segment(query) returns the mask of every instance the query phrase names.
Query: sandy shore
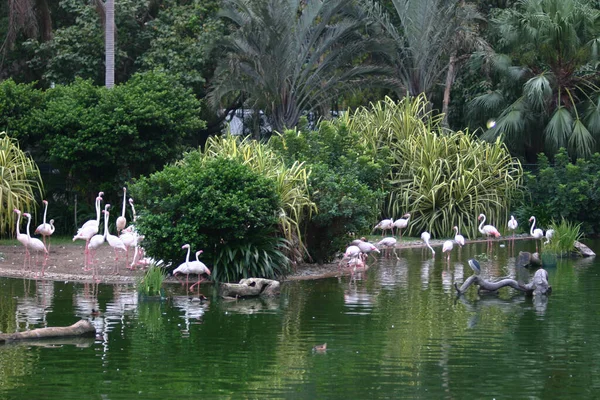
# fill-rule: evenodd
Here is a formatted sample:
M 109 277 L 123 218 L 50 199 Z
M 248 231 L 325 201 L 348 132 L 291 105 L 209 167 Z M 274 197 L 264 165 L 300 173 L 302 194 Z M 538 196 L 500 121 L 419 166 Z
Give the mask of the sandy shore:
M 75 243 L 64 245 L 51 245 L 50 254 L 44 273 L 44 279 L 62 281 L 93 282 L 92 271 L 84 271 L 83 267 L 84 263 L 83 244 Z M 125 268 L 125 252 L 120 252 L 118 262 L 115 261 L 114 251 L 108 246 L 102 246 L 96 253 L 97 278 L 102 283 L 112 284 L 123 283 L 134 283 L 143 274 L 143 270 L 137 269 L 133 271 Z M 24 251 L 22 245 L 0 245 L 0 276 L 4 277 L 27 278 L 40 278 L 42 257 L 39 259 L 36 266 L 32 265 L 31 272 L 24 267 Z M 300 266 L 285 280 L 296 280 L 317 279 L 337 276 L 340 274 L 336 263 L 320 265 L 308 264 Z M 407 240 L 398 245 L 398 248 L 419 248 L 425 246 L 421 240 Z M 442 246 L 444 240 L 432 240 L 431 244 L 434 248 Z M 529 239 L 529 235 L 520 235 L 515 239 Z M 169 277 L 166 282 L 178 283 L 175 278 Z M 485 240 L 473 240 L 466 243 L 481 242 Z

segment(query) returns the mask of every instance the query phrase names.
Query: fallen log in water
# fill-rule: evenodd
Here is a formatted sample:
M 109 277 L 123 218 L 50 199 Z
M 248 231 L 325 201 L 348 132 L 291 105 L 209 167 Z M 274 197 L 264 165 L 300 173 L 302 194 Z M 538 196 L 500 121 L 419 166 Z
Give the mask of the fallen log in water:
M 552 289 L 548 282 L 548 272 L 540 267 L 535 273 L 532 281 L 526 284 L 520 283 L 513 279 L 505 279 L 495 282 L 490 282 L 483 279 L 477 274 L 471 276 L 459 287 L 455 282 L 455 288 L 458 295 L 464 294 L 469 287 L 473 284 L 479 285 L 478 292 L 484 291 L 491 292 L 496 291 L 503 287 L 508 286 L 520 291 L 524 292 L 528 295 L 546 295 L 550 294 Z
M 76 323 L 67 327 L 55 327 L 41 328 L 28 331 L 12 333 L 13 334 L 0 334 L 0 344 L 22 340 L 34 340 L 63 337 L 82 337 L 89 336 L 94 337 L 96 333 L 95 327 L 88 320 L 81 320 Z
M 249 278 L 247 279 L 242 279 L 238 284 L 228 283 L 224 283 L 220 285 L 219 292 L 220 296 L 227 298 L 252 297 L 255 296 L 277 296 L 280 292 L 280 281 L 272 280 L 261 278 Z

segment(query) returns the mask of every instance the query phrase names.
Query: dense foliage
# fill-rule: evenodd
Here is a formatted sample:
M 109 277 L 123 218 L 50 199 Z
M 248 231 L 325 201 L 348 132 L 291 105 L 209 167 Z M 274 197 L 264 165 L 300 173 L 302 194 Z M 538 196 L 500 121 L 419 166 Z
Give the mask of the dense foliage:
M 555 158 L 555 164 L 551 165 L 548 159 L 543 153 L 538 156 L 538 171 L 525 174 L 525 185 L 527 189 L 527 195 L 524 202 L 517 210 L 516 215 L 521 221 L 525 221 L 532 215 L 536 216 L 539 226 L 545 227 L 549 226 L 553 219 L 563 218 L 568 221 L 581 223 L 581 231 L 588 235 L 600 235 L 600 154 L 596 153 L 588 160 L 580 159 L 574 164 L 570 163 L 567 152 L 564 148 L 559 150 Z
M 171 262 L 176 266 L 183 261 L 185 255 L 180 246 L 188 242 L 193 250 L 204 249 L 203 260 L 211 270 L 213 279 L 220 281 L 232 281 L 251 276 L 272 278 L 287 273 L 289 263 L 283 252 L 284 243 L 278 236 L 278 222 L 277 213 L 281 206 L 273 180 L 264 177 L 254 172 L 248 167 L 233 159 L 217 158 L 206 161 L 198 150 L 186 154 L 182 160 L 136 182 L 131 189 L 133 195 L 138 199 L 140 215 L 136 224 L 138 230 L 145 236 L 144 247 L 151 256 Z
M 348 234 L 369 232 L 378 213 L 381 200 L 383 196 L 381 185 L 388 171 L 389 157 L 385 152 L 377 153 L 363 144 L 356 133 L 349 130 L 345 123 L 322 122 L 315 131 L 305 129 L 287 130 L 280 136 L 271 138 L 270 144 L 283 155 L 288 165 L 300 159 L 312 170 L 308 181 L 311 199 L 317 205 L 317 213 L 305 223 L 306 241 L 311 258 L 318 262 L 331 260 L 336 251 L 342 250 L 348 241 Z
M 370 148 L 390 151 L 393 156 L 391 175 L 385 186 L 389 196 L 383 209 L 387 218 L 398 218 L 406 212 L 411 212 L 411 222 L 407 231 L 414 235 L 426 230 L 435 236 L 449 237 L 454 225 L 467 235 L 474 237 L 477 233 L 477 216 L 481 213 L 486 214 L 487 220 L 492 222 L 505 221 L 513 197 L 518 194 L 522 178 L 521 164 L 512 158 L 505 145 L 500 142 L 486 143 L 467 133 L 441 129 L 442 116 L 431 111 L 424 95 L 414 98 L 408 97 L 397 103 L 390 99 L 358 110 L 346 117 L 350 125 Z

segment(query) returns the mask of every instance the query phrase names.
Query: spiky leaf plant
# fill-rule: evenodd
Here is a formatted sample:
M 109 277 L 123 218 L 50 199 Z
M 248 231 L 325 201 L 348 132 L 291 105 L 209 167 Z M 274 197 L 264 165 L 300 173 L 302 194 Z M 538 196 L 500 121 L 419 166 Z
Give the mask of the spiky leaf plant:
M 562 217 L 560 223 L 553 221 L 550 225 L 550 227 L 554 232 L 551 238 L 544 242 L 544 250 L 555 254 L 559 256 L 564 256 L 575 250 L 575 242 L 581 240 L 583 235 L 581 231 L 581 223 L 576 223 L 568 221 Z

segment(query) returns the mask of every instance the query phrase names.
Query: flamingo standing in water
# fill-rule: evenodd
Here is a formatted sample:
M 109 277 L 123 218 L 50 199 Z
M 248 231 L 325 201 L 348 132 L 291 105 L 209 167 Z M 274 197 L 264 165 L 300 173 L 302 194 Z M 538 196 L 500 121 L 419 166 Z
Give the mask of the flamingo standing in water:
M 488 247 L 492 248 L 491 247 L 492 242 L 491 241 L 491 236 L 497 237 L 496 238 L 501 236 L 498 230 L 492 225 L 484 225 L 484 224 L 486 220 L 486 216 L 483 213 L 479 215 L 478 220 L 481 220 L 481 222 L 478 229 L 480 233 L 481 233 L 487 237 L 488 241 Z
M 43 238 L 44 245 L 46 245 L 46 236 L 50 236 L 54 233 L 55 229 L 54 224 L 53 226 L 54 220 L 52 219 L 48 222 L 50 223 L 46 223 L 46 219 L 48 206 L 48 200 L 42 200 L 45 207 L 43 217 L 43 223 L 38 226 L 34 232 L 34 234 L 41 234 Z M 49 252 L 50 245 L 49 239 L 47 246 Z
M 465 239 L 463 235 L 459 234 L 459 230 L 458 226 L 454 226 L 453 229 L 455 230 L 455 234 L 454 241 L 462 248 L 465 244 Z
M 404 217 L 399 219 L 395 221 L 394 220 L 393 226 L 399 230 L 399 235 L 401 241 L 402 238 L 402 229 L 405 229 L 408 225 L 409 220 L 411 215 L 410 213 L 407 213 L 402 216 Z
M 96 250 L 105 242 L 108 231 L 108 216 L 105 210 L 101 210 L 104 214 L 104 231 L 103 235 L 97 234 L 92 237 L 89 242 L 88 249 L 90 253 L 91 264 L 93 265 L 93 279 L 96 280 L 96 270 L 94 262 L 94 254 L 92 253 Z
M 421 235 L 421 239 L 425 242 L 426 246 L 432 251 L 432 256 L 435 257 L 435 252 L 433 248 L 431 246 L 429 242 L 431 236 L 428 231 L 424 231 Z
M 537 240 L 541 240 L 544 235 L 542 229 L 536 228 L 535 227 L 536 222 L 536 218 L 535 216 L 531 216 L 529 220 L 529 222 L 533 221 L 533 222 L 530 229 L 530 234 L 536 241 L 536 251 L 539 252 L 539 249 Z
M 398 257 L 395 251 L 395 248 L 397 241 L 395 237 L 385 237 L 378 242 L 377 245 L 381 247 L 385 247 L 388 251 L 385 252 L 388 253 L 389 249 L 393 249 L 395 256 L 396 254 L 397 259 Z
M 25 254 L 23 268 L 25 268 L 26 262 L 30 257 L 29 246 L 28 248 L 29 242 L 29 238 L 28 234 L 20 233 L 20 223 L 21 211 L 17 209 L 14 209 L 14 212 L 17 213 L 16 232 L 16 237 L 19 242 L 24 245 L 25 249 Z
M 545 232 L 545 236 L 546 240 L 545 239 L 544 243 L 546 246 L 551 240 L 554 235 L 554 229 L 549 229 Z
M 203 263 L 198 260 L 198 256 L 202 251 L 196 252 L 197 262 L 189 262 L 190 250 L 190 244 L 184 244 L 181 249 L 187 249 L 187 253 L 185 262 L 180 264 L 173 272 L 173 276 L 177 278 L 177 274 L 186 274 L 186 290 L 188 289 L 189 279 L 190 274 L 198 274 L 198 281 L 196 284 L 189 288 L 190 290 L 201 282 L 201 275 L 206 274 L 210 275 L 210 271 Z
M 48 256 L 48 251 L 46 247 L 42 241 L 36 238 L 32 238 L 30 235 L 31 214 L 27 213 L 22 214 L 28 218 L 27 229 L 27 235 L 29 240 L 28 247 L 36 253 L 36 260 L 38 252 L 44 252 L 44 260 L 42 266 L 41 276 L 44 277 L 44 271 Z
M 121 232 L 126 226 L 126 219 L 125 215 L 126 207 L 126 187 L 123 187 L 123 195 L 122 212 L 121 216 L 117 217 L 116 224 L 117 233 L 119 236 Z
M 380 253 L 379 249 L 374 245 L 366 240 L 367 239 L 363 237 L 363 238 L 355 240 L 351 242 L 351 245 L 358 246 L 361 252 L 368 257 L 368 256 L 371 252 L 375 252 Z
M 451 240 L 446 240 L 443 244 L 442 251 L 447 254 L 447 261 L 449 264 L 450 260 L 450 254 L 453 249 L 453 241 Z

